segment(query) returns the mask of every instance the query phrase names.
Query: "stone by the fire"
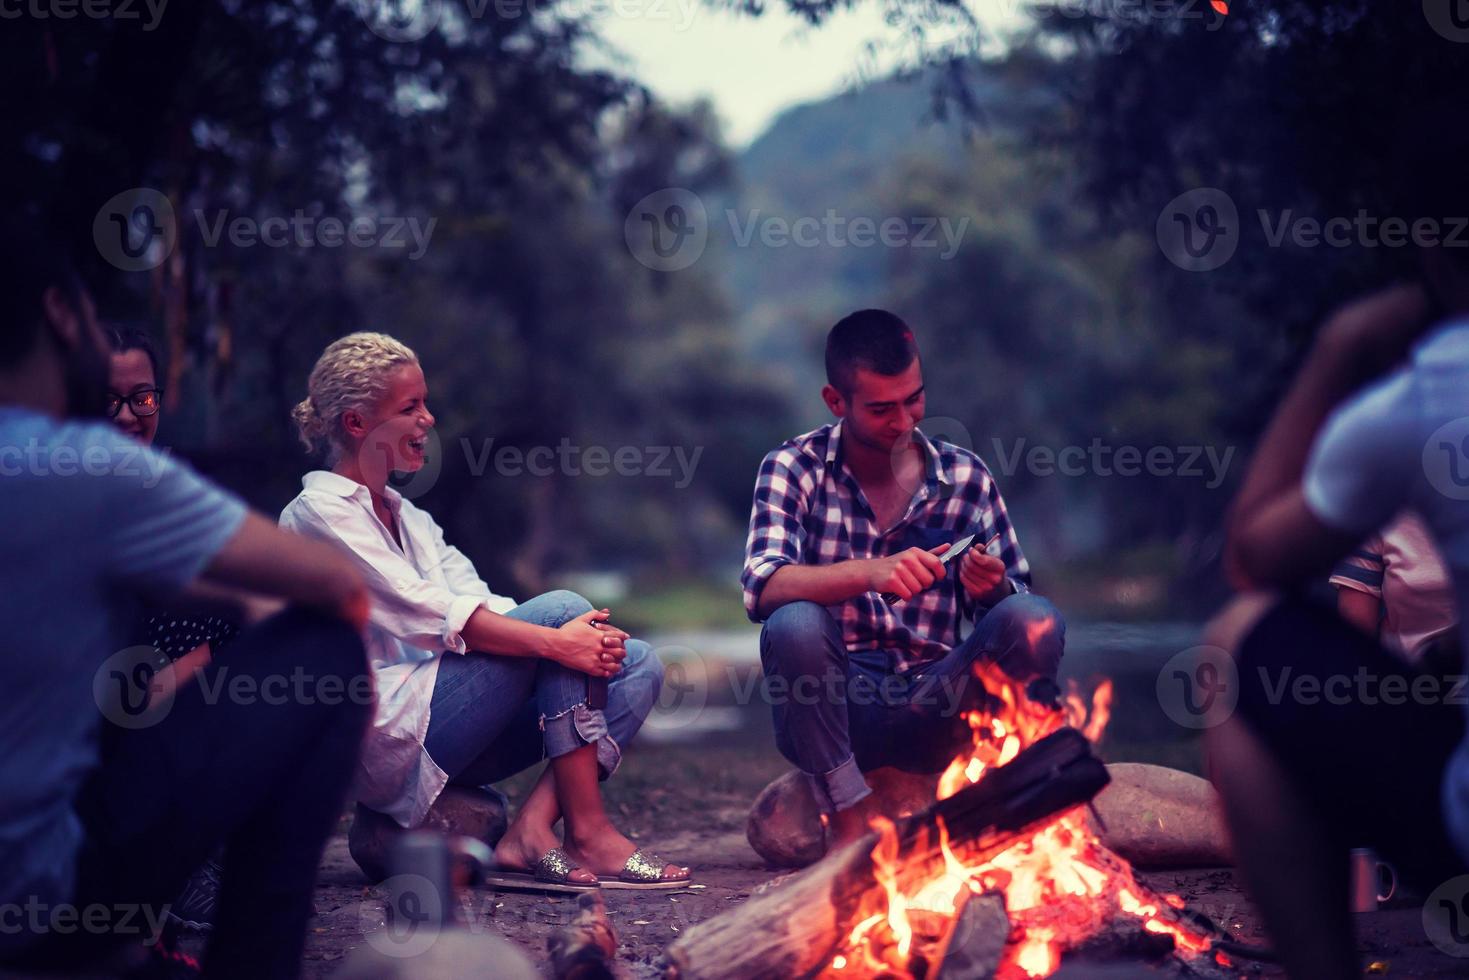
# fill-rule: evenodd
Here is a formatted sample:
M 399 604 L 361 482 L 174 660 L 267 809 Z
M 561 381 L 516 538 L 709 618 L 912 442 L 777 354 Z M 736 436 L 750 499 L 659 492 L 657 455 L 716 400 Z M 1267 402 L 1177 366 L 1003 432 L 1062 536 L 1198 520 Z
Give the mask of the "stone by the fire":
M 1109 764 L 1108 768 L 1112 781 L 1093 801 L 1107 828 L 1100 834 L 1105 845 L 1140 868 L 1218 867 L 1232 864 L 1218 796 L 1206 781 L 1191 774 L 1165 767 L 1130 763 Z
M 1206 781 L 1188 773 L 1159 766 L 1117 762 L 1107 766 L 1113 782 L 1097 796 L 1095 804 L 1107 827 L 1100 834 L 1103 843 L 1140 868 L 1164 868 L 1228 866 L 1231 862 L 1218 798 Z M 776 779 L 761 792 L 751 809 L 747 824 L 747 836 L 753 849 L 770 864 L 779 867 L 805 867 L 825 855 L 825 840 L 819 812 L 806 778 L 794 770 Z M 892 818 L 921 811 L 934 802 L 938 779 L 937 775 L 915 775 L 892 769 L 878 769 L 866 774 L 878 811 Z
M 431 807 L 423 824 L 417 829 L 476 838 L 493 848 L 508 828 L 506 798 L 497 792 L 450 786 L 444 790 Z M 358 804 L 348 836 L 349 854 L 371 882 L 379 882 L 389 875 L 387 860 L 393 843 L 404 830 L 391 818 Z
M 791 771 L 773 781 L 758 796 L 751 809 L 747 824 L 747 838 L 756 852 L 770 864 L 779 867 L 804 867 L 820 859 L 825 854 L 825 839 L 819 811 L 806 777 L 798 771 Z M 922 811 L 934 802 L 939 776 L 911 774 L 883 767 L 864 774 L 873 792 L 873 805 L 876 811 L 893 819 Z
M 1001 960 L 1010 928 L 1003 897 L 997 893 L 968 896 L 960 910 L 938 973 L 939 980 L 968 980 L 993 976 Z
M 490 932 L 471 932 L 461 929 L 449 928 L 435 935 L 414 935 L 403 938 L 400 945 L 395 940 L 381 940 L 375 948 L 372 942 L 352 950 L 339 970 L 333 974 L 333 980 L 457 980 L 464 977 L 494 977 L 498 980 L 539 980 L 540 974 L 530 959 L 515 945 Z

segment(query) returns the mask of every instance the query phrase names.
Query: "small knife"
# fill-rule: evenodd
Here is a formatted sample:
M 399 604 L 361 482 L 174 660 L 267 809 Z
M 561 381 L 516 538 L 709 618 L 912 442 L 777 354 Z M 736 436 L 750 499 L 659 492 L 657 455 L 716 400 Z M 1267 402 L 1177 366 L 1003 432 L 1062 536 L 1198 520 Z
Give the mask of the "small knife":
M 972 534 L 955 543 L 942 555 L 937 557 L 946 566 L 953 559 L 962 555 L 974 542 L 976 535 Z M 896 593 L 886 592 L 881 594 L 882 601 L 890 605 L 900 602 L 901 598 Z M 984 545 L 986 551 L 999 538 L 998 534 Z

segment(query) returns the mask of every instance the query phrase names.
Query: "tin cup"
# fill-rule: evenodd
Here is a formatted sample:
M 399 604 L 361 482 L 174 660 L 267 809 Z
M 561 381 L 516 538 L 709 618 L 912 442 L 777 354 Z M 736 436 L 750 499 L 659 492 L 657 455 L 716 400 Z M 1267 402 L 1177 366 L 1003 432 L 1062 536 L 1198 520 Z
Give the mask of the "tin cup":
M 1396 872 L 1390 864 L 1379 860 L 1371 849 L 1357 848 L 1350 851 L 1350 886 L 1351 907 L 1355 913 L 1376 911 L 1381 903 L 1390 900 L 1395 893 L 1397 885 Z

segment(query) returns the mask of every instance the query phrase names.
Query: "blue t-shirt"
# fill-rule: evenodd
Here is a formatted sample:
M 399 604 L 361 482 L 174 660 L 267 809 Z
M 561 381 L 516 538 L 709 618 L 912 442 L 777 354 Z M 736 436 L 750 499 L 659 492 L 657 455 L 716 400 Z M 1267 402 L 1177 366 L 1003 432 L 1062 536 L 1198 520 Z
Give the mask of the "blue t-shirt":
M 1404 508 L 1416 510 L 1428 528 L 1450 572 L 1459 610 L 1469 610 L 1469 321 L 1458 320 L 1438 328 L 1415 347 L 1409 364 L 1347 401 L 1328 420 L 1313 447 L 1305 473 L 1303 491 L 1307 506 L 1323 524 L 1365 537 L 1379 530 Z M 1463 859 L 1469 862 L 1469 741 L 1468 737 L 1451 758 L 1443 782 L 1443 812 L 1452 838 Z M 1464 651 L 1469 651 L 1469 616 L 1461 616 L 1459 626 Z
M 0 561 L 0 754 L 0 903 L 63 903 L 71 900 L 82 829 L 72 803 L 87 774 L 97 766 L 100 710 L 93 696 L 93 677 L 110 655 L 127 647 L 140 593 L 168 594 L 192 582 L 239 529 L 247 509 L 238 499 L 208 483 L 186 466 L 150 450 L 100 423 L 71 423 L 17 407 L 0 407 Z M 0 930 L 0 952 L 35 937 Z

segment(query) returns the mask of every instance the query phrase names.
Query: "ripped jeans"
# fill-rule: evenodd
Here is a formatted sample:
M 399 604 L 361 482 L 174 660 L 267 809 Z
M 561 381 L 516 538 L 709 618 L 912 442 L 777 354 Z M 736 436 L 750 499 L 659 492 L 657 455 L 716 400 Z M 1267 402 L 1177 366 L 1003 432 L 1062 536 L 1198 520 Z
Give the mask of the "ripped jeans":
M 546 659 L 476 653 L 443 655 L 431 701 L 430 720 L 424 743 L 432 759 L 449 777 L 451 785 L 479 787 L 502 780 L 543 760 L 595 743 L 602 779 L 608 778 L 620 762 L 621 748 L 634 736 L 650 712 L 662 686 L 663 666 L 646 642 L 629 639 L 621 670 L 609 680 L 605 711 L 587 707 L 589 676 Z M 588 601 L 574 592 L 559 590 L 536 596 L 505 614 L 510 617 L 554 629 L 593 608 Z

